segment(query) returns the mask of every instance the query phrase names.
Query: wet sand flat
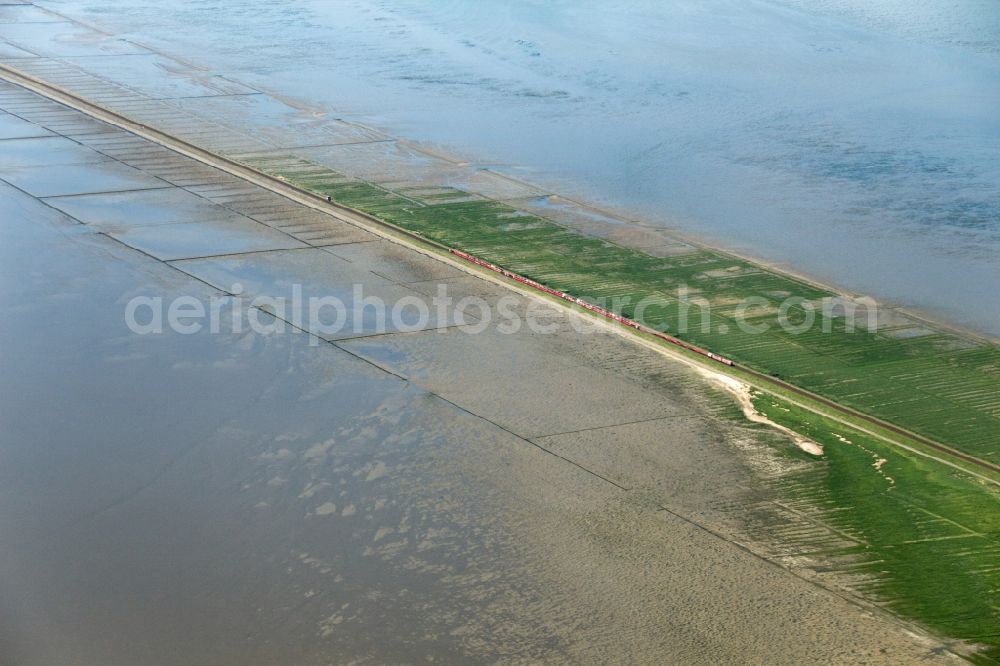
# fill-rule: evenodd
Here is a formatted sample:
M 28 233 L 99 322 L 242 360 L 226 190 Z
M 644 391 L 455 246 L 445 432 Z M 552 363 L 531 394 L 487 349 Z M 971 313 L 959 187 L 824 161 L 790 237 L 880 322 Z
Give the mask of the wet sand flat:
M 0 116 L 0 139 L 24 138 L 44 136 L 50 136 L 53 134 L 37 125 L 24 120 L 8 113 L 2 113 Z
M 692 663 L 896 663 L 952 659 L 887 615 L 865 609 L 739 546 L 723 530 L 740 523 L 741 510 L 766 492 L 734 441 L 751 448 L 758 433 L 720 415 L 712 389 L 689 371 L 605 331 L 579 332 L 564 311 L 516 295 L 513 310 L 536 313 L 555 332 L 467 333 L 455 328 L 451 310 L 443 327 L 322 342 L 307 330 L 134 334 L 125 325 L 123 312 L 132 297 L 220 299 L 229 314 L 248 306 L 227 293 L 233 280 L 245 283 L 247 294 L 281 295 L 293 282 L 344 295 L 357 283 L 388 299 L 433 294 L 439 285 L 493 302 L 511 293 L 385 240 L 288 250 L 236 247 L 228 257 L 171 261 L 114 229 L 143 231 L 165 243 L 182 226 L 186 254 L 205 257 L 219 240 L 214 220 L 270 234 L 306 214 L 260 193 L 259 220 L 245 214 L 258 192 L 228 176 L 200 172 L 198 180 L 242 193 L 226 204 L 202 185 L 107 194 L 99 178 L 78 177 L 85 195 L 41 199 L 0 183 L 0 349 L 0 455 L 0 655 L 17 664 L 298 664 L 499 661 Z M 17 142 L 20 163 L 65 165 L 61 147 L 0 139 L 0 155 Z M 148 209 L 128 207 L 132 197 L 149 197 L 163 225 L 142 225 Z M 44 103 L 12 86 L 0 86 L 4 99 Z M 88 163 L 97 175 L 113 159 L 95 150 Z M 63 202 L 113 197 L 117 203 L 73 207 Z M 16 180 L 20 166 L 0 162 L 0 179 Z M 310 221 L 336 235 L 341 221 L 312 217 Z M 136 168 L 155 174 L 164 162 L 151 160 Z
M 112 162 L 97 168 L 85 165 L 51 165 L 28 167 L 6 170 L 5 181 L 34 196 L 41 197 L 68 196 L 89 192 L 101 191 L 110 192 L 128 190 L 157 189 L 167 187 L 166 182 L 144 173 L 137 169 L 116 162 Z

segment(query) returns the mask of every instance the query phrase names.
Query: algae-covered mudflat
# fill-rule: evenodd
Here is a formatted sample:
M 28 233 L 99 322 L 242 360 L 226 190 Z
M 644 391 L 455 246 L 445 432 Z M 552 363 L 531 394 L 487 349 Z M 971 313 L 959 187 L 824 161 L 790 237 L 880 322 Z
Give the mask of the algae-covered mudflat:
M 784 540 L 798 544 L 801 551 L 823 556 L 829 562 L 820 575 L 838 576 L 842 585 L 865 596 L 874 597 L 899 614 L 915 618 L 945 635 L 990 647 L 972 656 L 972 660 L 986 664 L 1000 662 L 1000 510 L 1000 488 L 950 470 L 935 462 L 910 455 L 890 445 L 772 397 L 760 395 L 754 400 L 758 409 L 772 419 L 824 446 L 823 464 L 806 464 L 774 481 L 790 510 L 802 514 L 802 523 L 783 530 Z M 832 544 L 824 530 L 801 529 L 811 523 L 832 526 L 843 539 Z M 781 455 L 806 459 L 807 454 L 783 446 Z
M 260 170 L 428 238 L 465 251 L 551 287 L 638 319 L 744 364 L 992 463 L 1000 461 L 1000 350 L 994 344 L 947 331 L 907 317 L 878 315 L 875 308 L 722 252 L 681 244 L 657 256 L 581 233 L 511 203 L 492 201 L 451 187 L 386 187 L 351 178 L 318 164 L 287 155 L 243 155 L 242 160 Z

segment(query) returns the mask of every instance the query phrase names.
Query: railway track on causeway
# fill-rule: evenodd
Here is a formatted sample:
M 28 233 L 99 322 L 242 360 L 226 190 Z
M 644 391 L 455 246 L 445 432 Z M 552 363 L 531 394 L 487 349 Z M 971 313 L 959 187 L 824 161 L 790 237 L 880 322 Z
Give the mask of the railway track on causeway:
M 867 414 L 836 402 L 768 374 L 737 363 L 726 357 L 634 321 L 561 291 L 553 289 L 536 281 L 490 263 L 454 248 L 447 248 L 450 253 L 484 269 L 494 272 L 533 289 L 578 306 L 592 313 L 651 336 L 709 360 L 751 376 L 761 384 L 774 386 L 820 404 L 842 415 L 861 420 L 869 424 L 929 447 L 939 452 L 999 474 L 1000 466 L 961 452 L 923 436 Z
M 569 294 L 552 289 L 540 283 L 404 228 L 390 223 L 293 185 L 286 181 L 127 117 L 113 110 L 103 107 L 60 87 L 0 63 L 0 78 L 196 160 L 364 229 L 391 240 L 405 239 L 417 251 L 433 250 L 438 258 L 451 258 L 451 263 L 466 266 L 467 270 L 481 275 L 484 270 L 499 275 L 510 285 L 511 281 L 535 292 L 579 307 L 593 314 L 688 352 L 687 359 L 693 355 L 719 370 L 730 369 L 753 378 L 755 387 L 778 395 L 782 392 L 791 393 L 812 403 L 801 406 L 823 416 L 835 418 L 848 426 L 857 428 L 859 422 L 896 436 L 902 441 L 865 429 L 867 433 L 915 453 L 938 460 L 967 473 L 974 473 L 966 467 L 947 460 L 958 460 L 993 474 L 1000 475 L 1000 465 L 968 454 L 869 414 L 841 404 L 776 377 L 740 364 L 721 355 L 598 307 Z M 943 455 L 938 457 L 908 445 L 906 439 Z M 977 474 L 978 478 L 1000 485 L 997 479 Z

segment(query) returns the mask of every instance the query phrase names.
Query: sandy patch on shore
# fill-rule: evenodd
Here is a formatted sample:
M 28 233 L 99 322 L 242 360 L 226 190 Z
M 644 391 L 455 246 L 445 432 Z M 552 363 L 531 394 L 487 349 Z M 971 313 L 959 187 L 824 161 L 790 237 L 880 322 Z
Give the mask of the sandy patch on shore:
M 788 435 L 799 448 L 806 452 L 816 456 L 822 456 L 824 451 L 821 445 L 803 437 L 798 433 L 771 420 L 757 411 L 752 401 L 751 387 L 735 378 L 703 368 L 698 367 L 699 373 L 706 378 L 720 385 L 735 396 L 746 418 L 752 422 L 765 424 Z

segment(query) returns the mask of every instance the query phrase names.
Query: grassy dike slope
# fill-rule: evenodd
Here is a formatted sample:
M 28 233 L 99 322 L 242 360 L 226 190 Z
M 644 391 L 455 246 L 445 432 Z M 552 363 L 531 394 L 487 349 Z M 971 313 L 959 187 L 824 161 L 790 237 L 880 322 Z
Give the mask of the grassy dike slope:
M 723 253 L 696 248 L 668 257 L 657 257 L 582 234 L 506 204 L 445 187 L 403 187 L 391 190 L 347 177 L 328 168 L 290 155 L 236 156 L 247 165 L 444 244 L 454 247 L 555 288 L 636 318 L 636 303 L 651 303 L 641 314 L 643 322 L 684 338 L 759 371 L 769 373 L 839 403 L 883 419 L 984 460 L 1000 464 L 1000 350 L 994 345 L 908 322 L 882 322 L 874 333 L 862 325 L 851 328 L 843 315 L 826 319 L 827 332 L 819 315 L 808 331 L 796 334 L 783 329 L 778 322 L 780 305 L 792 296 L 815 304 L 838 295 Z M 681 288 L 712 306 L 704 322 L 701 307 L 683 307 L 676 296 Z M 737 326 L 736 317 L 740 302 L 755 299 L 745 319 L 765 332 L 747 332 Z M 799 305 L 786 311 L 792 324 L 809 316 Z M 679 332 L 686 309 L 688 322 L 685 332 Z

